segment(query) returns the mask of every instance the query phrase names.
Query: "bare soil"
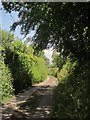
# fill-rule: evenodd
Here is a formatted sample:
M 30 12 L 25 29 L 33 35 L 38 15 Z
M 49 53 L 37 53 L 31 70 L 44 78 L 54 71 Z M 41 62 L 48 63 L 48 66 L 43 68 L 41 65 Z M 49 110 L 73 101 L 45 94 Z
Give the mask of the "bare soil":
M 53 76 L 48 76 L 48 77 L 45 81 L 38 84 L 36 84 L 28 89 L 26 92 L 26 90 L 23 92 L 14 97 L 8 102 L 3 106 L 2 107 L 2 120 L 35 120 L 48 118 L 46 119 L 50 120 L 52 117 L 52 103 L 53 105 L 52 99 L 53 93 L 52 91 L 55 86 L 57 86 L 58 83 L 56 78 L 52 77 Z

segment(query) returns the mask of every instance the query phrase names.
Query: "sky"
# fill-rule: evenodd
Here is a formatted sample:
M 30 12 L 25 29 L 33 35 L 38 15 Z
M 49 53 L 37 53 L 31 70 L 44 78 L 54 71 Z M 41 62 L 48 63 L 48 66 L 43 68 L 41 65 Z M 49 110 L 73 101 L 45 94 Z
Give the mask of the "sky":
M 0 25 L 2 29 L 6 31 L 10 31 L 10 27 L 13 23 L 14 22 L 18 20 L 18 14 L 19 13 L 15 12 L 10 13 L 12 14 L 6 13 L 6 11 L 2 9 L 1 11 L 2 6 L 0 2 Z M 22 41 L 25 41 L 26 38 L 25 39 L 24 36 L 20 34 L 20 27 L 17 27 L 15 31 L 16 32 L 12 32 L 17 39 L 17 37 L 21 39 L 22 39 Z M 53 48 L 46 50 L 44 50 L 45 56 L 49 59 L 51 64 L 52 64 L 52 52 L 53 54 L 52 49 Z M 35 31 L 31 31 L 31 32 L 27 37 L 29 36 L 32 37 L 34 35 Z M 23 39 L 23 38 L 24 38 L 24 39 Z
M 0 25 L 3 30 L 10 31 L 10 27 L 13 23 L 14 22 L 18 20 L 18 12 L 12 12 L 11 14 L 7 13 L 6 12 L 3 8 L 1 11 L 0 9 Z M 18 26 L 15 31 L 16 32 L 12 32 L 16 38 L 17 37 L 23 39 L 23 41 L 26 40 L 22 38 L 24 38 L 24 36 L 20 34 L 20 27 Z M 32 37 L 33 36 L 35 32 L 33 30 L 27 37 L 29 36 Z M 1 2 L 0 4 L 0 8 L 2 8 Z
M 52 60 L 53 48 L 48 48 L 50 49 L 45 49 L 44 52 L 46 57 L 50 60 L 50 64 L 52 64 Z

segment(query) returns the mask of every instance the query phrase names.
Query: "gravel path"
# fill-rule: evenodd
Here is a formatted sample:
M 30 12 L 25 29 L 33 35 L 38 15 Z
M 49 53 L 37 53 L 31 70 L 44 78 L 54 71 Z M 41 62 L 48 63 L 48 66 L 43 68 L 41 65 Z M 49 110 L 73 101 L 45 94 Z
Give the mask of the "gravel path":
M 52 110 L 52 89 L 58 84 L 57 79 L 51 76 L 48 76 L 48 77 L 45 81 L 35 85 L 30 88 L 26 91 L 23 92 L 19 94 L 15 97 L 12 98 L 11 101 L 10 101 L 3 106 L 2 109 L 3 114 L 2 116 L 2 120 L 24 120 L 22 119 L 27 120 L 37 120 L 39 118 L 49 118 L 47 119 L 51 118 Z

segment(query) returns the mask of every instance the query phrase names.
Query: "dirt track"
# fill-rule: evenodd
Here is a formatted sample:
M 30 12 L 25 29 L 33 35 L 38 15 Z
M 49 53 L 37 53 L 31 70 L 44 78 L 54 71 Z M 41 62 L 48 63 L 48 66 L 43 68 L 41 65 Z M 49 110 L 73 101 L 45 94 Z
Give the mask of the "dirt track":
M 48 76 L 48 77 L 45 81 L 35 85 L 30 88 L 26 91 L 23 91 L 25 92 L 19 94 L 15 97 L 11 99 L 11 102 L 10 100 L 7 104 L 6 103 L 2 109 L 3 113 L 2 120 L 35 120 L 33 119 L 38 120 L 38 118 L 51 118 L 52 116 L 51 117 L 52 111 L 52 89 L 58 84 L 57 79 L 51 76 Z

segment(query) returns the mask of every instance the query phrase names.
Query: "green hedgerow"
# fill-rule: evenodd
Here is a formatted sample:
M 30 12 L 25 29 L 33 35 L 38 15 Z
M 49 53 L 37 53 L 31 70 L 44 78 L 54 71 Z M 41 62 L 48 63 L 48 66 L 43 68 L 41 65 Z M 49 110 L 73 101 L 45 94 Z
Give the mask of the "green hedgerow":
M 1 85 L 2 83 L 1 87 L 2 99 L 0 101 L 1 102 L 5 101 L 6 97 L 7 98 L 13 97 L 11 96 L 14 95 L 13 83 L 12 85 L 13 81 L 13 79 L 11 73 L 9 69 L 4 63 L 3 60 L 0 64 L 0 70 L 1 68 L 0 73 L 0 75 Z

